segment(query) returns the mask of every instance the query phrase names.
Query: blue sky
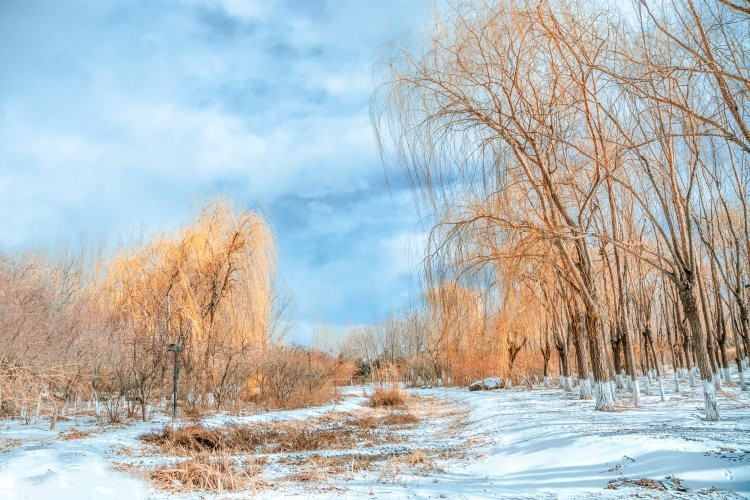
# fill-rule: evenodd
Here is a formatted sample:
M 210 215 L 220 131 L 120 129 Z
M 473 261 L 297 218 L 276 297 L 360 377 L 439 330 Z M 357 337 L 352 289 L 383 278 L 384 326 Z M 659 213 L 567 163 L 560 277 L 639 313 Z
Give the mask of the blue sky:
M 183 223 L 206 195 L 220 193 L 263 213 L 273 225 L 278 238 L 280 279 L 295 298 L 297 325 L 290 339 L 305 342 L 314 324 L 344 325 L 369 322 L 407 303 L 422 241 L 408 186 L 394 170 L 390 171 L 390 191 L 376 150 L 367 108 L 374 81 L 373 66 L 387 43 L 407 37 L 428 19 L 432 3 L 424 0 L 255 1 L 231 0 L 134 1 L 80 0 L 43 2 L 0 0 L 0 221 L 0 246 L 8 252 L 31 246 L 45 248 L 86 240 L 117 244 Z

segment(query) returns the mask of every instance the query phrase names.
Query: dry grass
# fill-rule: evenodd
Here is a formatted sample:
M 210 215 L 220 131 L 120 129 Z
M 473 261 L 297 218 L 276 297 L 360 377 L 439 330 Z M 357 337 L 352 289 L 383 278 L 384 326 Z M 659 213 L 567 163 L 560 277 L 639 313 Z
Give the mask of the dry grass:
M 642 478 L 634 480 L 626 477 L 620 477 L 622 478 L 610 480 L 605 489 L 610 489 L 615 490 L 624 487 L 631 487 L 635 486 L 658 491 L 666 491 L 667 489 L 664 484 L 660 481 L 653 480 L 648 478 Z
M 216 452 L 220 451 L 237 453 L 250 452 L 263 445 L 268 437 L 267 433 L 263 433 L 260 429 L 242 426 L 230 426 L 222 428 L 208 428 L 196 425 L 174 429 L 169 427 L 164 427 L 161 432 L 144 435 L 140 437 L 144 442 L 155 445 L 163 452 L 176 455 L 206 452 Z
M 382 482 L 402 482 L 402 475 L 406 472 L 412 473 L 416 472 L 422 475 L 425 475 L 432 471 L 442 471 L 442 469 L 436 466 L 434 461 L 422 449 L 414 449 L 408 455 L 394 456 L 390 457 L 385 463 L 379 474 L 378 480 Z
M 249 489 L 263 489 L 266 485 L 264 480 L 257 477 L 263 470 L 254 463 L 249 466 L 243 465 L 225 455 L 214 456 L 208 453 L 202 453 L 169 467 L 165 467 L 152 471 L 149 477 L 156 485 L 163 489 L 182 492 L 204 491 L 217 493 Z
M 423 451 L 419 449 L 415 449 L 408 455 L 399 458 L 398 460 L 408 464 L 411 466 L 424 465 L 428 465 L 432 463 L 427 457 Z
M 12 438 L 8 438 L 0 441 L 0 453 L 4 453 L 16 447 L 20 446 L 22 442 L 20 439 Z
M 384 425 L 395 426 L 399 426 L 410 425 L 414 424 L 419 423 L 419 418 L 411 413 L 405 412 L 393 412 L 384 417 L 381 421 Z
M 148 472 L 149 478 L 161 488 L 178 492 L 205 492 L 215 493 L 236 491 L 249 492 L 254 488 L 269 487 L 262 473 L 267 458 L 256 457 L 254 465 L 248 466 L 248 458 L 257 453 L 268 453 L 273 465 L 288 467 L 289 474 L 280 479 L 317 490 L 334 487 L 340 481 L 361 479 L 362 471 L 373 471 L 380 481 L 400 481 L 407 475 L 417 474 L 426 475 L 439 469 L 435 464 L 437 457 L 417 448 L 406 455 L 372 454 L 363 459 L 361 449 L 405 439 L 395 430 L 432 418 L 446 418 L 460 413 L 452 406 L 431 398 L 413 399 L 396 388 L 378 390 L 370 397 L 376 407 L 363 408 L 355 413 L 329 412 L 308 421 L 271 422 L 210 428 L 195 424 L 176 429 L 166 427 L 159 432 L 142 436 L 143 441 L 152 445 L 159 453 L 187 458 L 179 463 Z M 327 450 L 339 450 L 329 457 Z
M 230 426 L 222 428 L 208 428 L 196 425 L 175 429 L 165 427 L 160 433 L 146 434 L 140 438 L 145 442 L 156 446 L 164 453 L 175 455 L 187 455 L 204 452 L 251 453 L 259 451 L 288 452 L 297 452 L 326 449 L 342 449 L 354 447 L 358 438 L 366 437 L 361 432 L 352 432 L 351 428 L 343 426 L 323 428 L 296 425 L 292 423 L 263 423 L 250 426 Z
M 89 436 L 95 432 L 91 430 L 80 430 L 73 428 L 66 431 L 61 432 L 59 435 L 60 438 L 66 440 L 72 440 L 81 439 Z
M 398 387 L 393 386 L 386 389 L 380 388 L 376 389 L 374 393 L 370 396 L 369 401 L 370 406 L 375 407 L 401 407 L 405 405 L 407 397 Z
M 380 420 L 380 419 L 370 415 L 364 415 L 362 416 L 358 416 L 347 420 L 346 423 L 349 425 L 357 427 L 361 429 L 365 429 L 369 430 L 376 429 Z

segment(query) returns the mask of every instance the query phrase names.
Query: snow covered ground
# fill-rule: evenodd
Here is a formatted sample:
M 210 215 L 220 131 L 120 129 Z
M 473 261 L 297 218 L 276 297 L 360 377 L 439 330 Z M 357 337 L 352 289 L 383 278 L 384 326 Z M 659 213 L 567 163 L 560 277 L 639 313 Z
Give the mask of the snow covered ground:
M 394 498 L 412 497 L 425 498 L 568 497 L 583 498 L 643 496 L 647 498 L 750 497 L 750 394 L 728 387 L 719 397 L 722 422 L 702 421 L 703 404 L 699 392 L 682 383 L 682 393 L 676 394 L 671 384 L 665 384 L 667 402 L 644 394 L 641 408 L 629 408 L 627 392 L 619 393 L 620 408 L 614 413 L 593 412 L 593 402 L 580 400 L 560 390 L 522 389 L 470 392 L 462 388 L 410 390 L 416 397 L 408 410 L 421 418 L 418 424 L 396 430 L 394 440 L 352 450 L 333 450 L 292 454 L 301 462 L 311 455 L 367 458 L 373 467 L 328 477 L 319 483 L 300 483 L 286 479 L 294 466 L 287 461 L 270 460 L 262 472 L 272 487 L 258 492 L 264 498 L 297 495 L 305 497 Z M 101 426 L 91 417 L 59 422 L 57 432 L 48 431 L 46 421 L 24 426 L 21 422 L 0 422 L 0 498 L 166 498 L 168 494 L 154 489 L 141 473 L 168 459 L 147 453 L 137 436 L 159 429 L 168 420 L 162 416 L 149 423 L 135 422 L 123 427 Z M 369 413 L 361 388 L 348 388 L 340 403 L 314 408 L 240 416 L 214 415 L 203 420 L 206 426 L 276 420 L 306 420 L 343 413 L 352 415 Z M 427 465 L 396 462 L 387 457 L 407 454 L 417 449 L 429 458 Z M 60 434 L 73 428 L 94 433 L 79 439 L 63 439 Z M 659 483 L 632 483 L 647 477 Z

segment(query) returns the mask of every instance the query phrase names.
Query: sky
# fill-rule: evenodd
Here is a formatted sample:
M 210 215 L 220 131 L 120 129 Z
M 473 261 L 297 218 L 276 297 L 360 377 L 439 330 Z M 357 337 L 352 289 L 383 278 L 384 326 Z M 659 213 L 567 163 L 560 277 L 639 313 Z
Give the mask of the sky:
M 414 31 L 424 25 L 433 4 L 425 0 L 235 0 L 115 1 L 105 0 L 0 1 L 0 250 L 10 252 L 100 241 L 114 247 L 186 223 L 206 196 L 220 194 L 264 214 L 277 235 L 279 281 L 293 298 L 295 325 L 288 340 L 308 344 L 317 324 L 339 328 L 373 321 L 409 303 L 423 239 L 409 188 L 397 169 L 380 162 L 369 117 L 369 100 L 379 76 L 375 68 L 389 43 L 407 43 Z

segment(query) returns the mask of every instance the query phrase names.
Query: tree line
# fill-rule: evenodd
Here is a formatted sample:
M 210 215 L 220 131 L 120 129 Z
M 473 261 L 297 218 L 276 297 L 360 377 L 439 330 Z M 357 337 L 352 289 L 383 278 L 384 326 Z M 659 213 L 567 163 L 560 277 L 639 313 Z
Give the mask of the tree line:
M 251 402 L 271 406 L 319 404 L 331 397 L 335 382 L 346 366 L 326 354 L 280 344 L 288 325 L 290 301 L 280 290 L 274 279 L 274 244 L 272 231 L 260 215 L 221 198 L 210 199 L 203 205 L 189 225 L 157 235 L 143 243 L 118 250 L 112 257 L 88 256 L 87 250 L 53 256 L 29 253 L 1 257 L 0 266 L 0 415 L 30 420 L 49 413 L 53 429 L 60 413 L 92 412 L 115 420 L 136 415 L 146 421 L 159 408 L 166 410 L 173 388 L 173 357 L 168 346 L 180 343 L 178 398 L 182 413 L 229 409 Z

